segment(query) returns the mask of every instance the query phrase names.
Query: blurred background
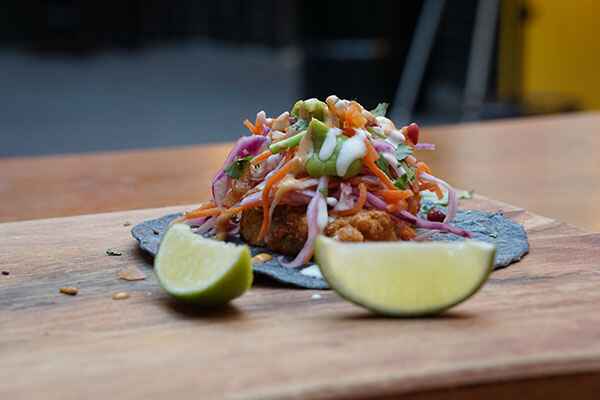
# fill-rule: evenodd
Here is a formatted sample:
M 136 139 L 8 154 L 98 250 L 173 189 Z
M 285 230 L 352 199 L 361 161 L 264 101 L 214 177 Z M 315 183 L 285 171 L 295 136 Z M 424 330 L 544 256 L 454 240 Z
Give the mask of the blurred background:
M 382 100 L 392 104 L 392 117 L 401 122 L 413 120 L 430 125 L 498 118 L 600 109 L 600 41 L 596 40 L 599 1 L 527 0 L 322 1 L 224 0 L 209 2 L 189 0 L 106 1 L 102 2 L 3 0 L 0 16 L 0 156 L 36 155 L 232 141 L 244 132 L 241 122 L 263 108 L 269 114 L 279 114 L 299 98 L 322 97 L 334 93 L 372 107 Z

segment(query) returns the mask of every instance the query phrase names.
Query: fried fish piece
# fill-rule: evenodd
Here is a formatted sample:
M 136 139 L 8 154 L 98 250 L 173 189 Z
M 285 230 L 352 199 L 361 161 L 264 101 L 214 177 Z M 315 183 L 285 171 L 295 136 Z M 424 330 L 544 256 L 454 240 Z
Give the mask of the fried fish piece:
M 264 246 L 274 251 L 287 255 L 293 256 L 300 252 L 308 236 L 308 227 L 306 217 L 306 207 L 300 206 L 294 206 L 282 205 L 276 207 L 273 213 L 270 229 L 265 238 L 264 242 L 259 241 L 258 237 L 262 223 L 263 217 L 263 212 L 261 208 L 245 210 L 242 214 L 240 225 L 240 233 L 242 238 L 249 244 L 256 246 Z
M 282 205 L 275 208 L 270 229 L 263 242 L 258 241 L 258 236 L 262 222 L 262 208 L 252 209 L 243 212 L 240 224 L 240 233 L 245 242 L 251 245 L 267 247 L 273 251 L 292 256 L 296 255 L 303 247 L 308 235 L 308 228 L 306 218 L 306 207 Z M 390 215 L 382 211 L 376 210 L 363 210 L 354 215 L 334 218 L 330 221 L 324 231 L 325 235 L 341 241 L 353 242 L 372 241 L 393 241 L 411 238 L 405 233 L 413 230 L 407 225 L 394 221 Z
M 390 216 L 390 215 L 382 211 L 376 210 L 363 210 L 353 215 L 337 218 L 328 224 L 324 231 L 325 235 L 344 241 L 356 241 L 356 235 L 352 236 L 352 240 L 344 240 L 348 235 L 348 226 L 359 232 L 363 237 L 362 241 L 394 241 L 399 239 L 396 233 L 395 223 Z

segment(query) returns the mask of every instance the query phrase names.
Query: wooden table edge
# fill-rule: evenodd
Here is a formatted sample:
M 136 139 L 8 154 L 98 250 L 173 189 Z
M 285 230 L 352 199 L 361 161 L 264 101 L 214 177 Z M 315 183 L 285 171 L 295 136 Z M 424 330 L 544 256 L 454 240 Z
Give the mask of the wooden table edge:
M 540 389 L 540 385 L 551 387 L 554 392 L 563 394 L 572 393 L 582 399 L 593 399 L 600 389 L 600 354 L 594 353 L 581 354 L 575 362 L 571 356 L 567 365 L 561 357 L 538 358 L 527 360 L 530 366 L 519 363 L 504 364 L 501 368 L 491 365 L 474 366 L 477 374 L 464 374 L 459 371 L 439 371 L 427 377 L 438 376 L 434 384 L 425 387 L 423 382 L 411 377 L 411 386 L 406 385 L 406 375 L 391 374 L 376 376 L 369 376 L 359 381 L 344 382 L 343 389 L 334 386 L 316 384 L 307 391 L 305 385 L 300 393 L 292 385 L 283 391 L 278 387 L 276 393 L 261 392 L 244 398 L 269 399 L 285 399 L 308 398 L 319 400 L 350 398 L 354 400 L 371 399 L 391 400 L 396 398 L 419 399 L 478 398 L 484 394 L 492 399 L 529 392 L 533 397 Z M 39 224 L 51 223 L 59 220 L 64 222 L 84 218 L 102 217 L 117 219 L 123 217 L 123 221 L 131 221 L 132 226 L 143 219 L 159 217 L 165 214 L 192 208 L 193 204 L 167 207 L 149 208 L 82 215 L 0 223 L 0 226 Z M 512 212 L 516 215 L 527 211 L 506 203 L 496 202 L 514 208 Z M 511 375 L 505 371 L 520 365 L 519 375 Z M 568 236 L 593 235 L 600 235 L 595 233 L 581 230 L 581 233 Z M 380 392 L 377 398 L 370 395 L 376 390 Z M 523 375 L 523 367 L 531 368 Z M 501 387 L 501 394 L 496 390 Z M 385 381 L 385 386 L 380 385 Z M 477 197 L 488 199 L 483 196 Z

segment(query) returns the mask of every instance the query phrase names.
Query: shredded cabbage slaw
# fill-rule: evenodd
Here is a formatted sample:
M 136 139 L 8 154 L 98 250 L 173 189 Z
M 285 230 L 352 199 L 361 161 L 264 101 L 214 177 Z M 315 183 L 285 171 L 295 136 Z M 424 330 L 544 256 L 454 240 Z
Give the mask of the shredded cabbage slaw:
M 399 128 L 384 115 L 387 107 L 383 103 L 370 112 L 357 102 L 340 99 L 336 96 L 329 96 L 324 103 L 316 99 L 301 100 L 291 109 L 272 119 L 261 110 L 253 123 L 248 120 L 243 121 L 251 134 L 239 139 L 212 180 L 212 199 L 180 218 L 191 225 L 197 233 L 213 235 L 221 239 L 238 231 L 241 212 L 252 208 L 261 209 L 263 218 L 258 239 L 268 235 L 274 210 L 279 205 L 286 204 L 306 207 L 308 236 L 303 248 L 291 262 L 282 261 L 283 266 L 294 267 L 305 265 L 312 258 L 315 239 L 325 228 L 331 218 L 350 216 L 367 209 L 381 210 L 408 229 L 404 237 L 419 240 L 415 228 L 443 231 L 469 237 L 469 233 L 450 224 L 457 211 L 457 196 L 455 190 L 446 182 L 434 176 L 428 165 L 416 159 L 414 153 L 421 150 L 435 150 L 435 144 L 419 143 L 419 126 L 414 123 Z M 445 196 L 442 188 L 447 192 L 448 210 L 443 222 L 429 221 L 418 216 L 423 191 L 434 192 L 439 199 Z

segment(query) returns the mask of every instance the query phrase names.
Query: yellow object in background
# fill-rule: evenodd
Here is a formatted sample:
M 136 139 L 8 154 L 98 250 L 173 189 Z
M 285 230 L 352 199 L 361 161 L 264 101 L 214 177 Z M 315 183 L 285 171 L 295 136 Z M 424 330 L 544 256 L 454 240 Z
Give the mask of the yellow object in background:
M 526 2 L 531 16 L 524 25 L 523 74 L 523 94 L 528 97 L 543 93 L 559 93 L 577 98 L 584 109 L 600 109 L 600 1 L 588 0 L 567 1 L 563 0 L 530 0 Z

